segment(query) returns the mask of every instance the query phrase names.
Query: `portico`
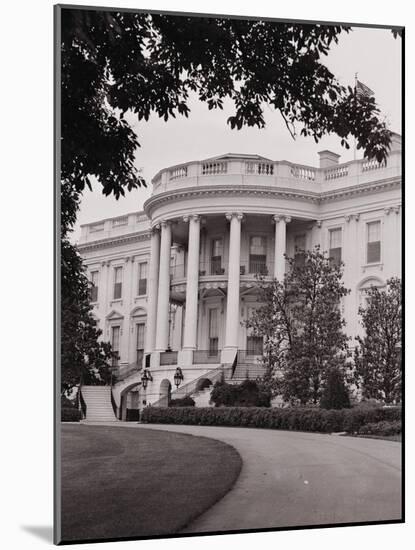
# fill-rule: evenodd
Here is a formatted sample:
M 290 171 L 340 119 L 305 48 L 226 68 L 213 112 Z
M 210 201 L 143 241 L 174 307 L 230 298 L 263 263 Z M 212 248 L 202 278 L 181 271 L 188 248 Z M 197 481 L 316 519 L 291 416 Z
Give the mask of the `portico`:
M 177 352 L 177 363 L 182 367 L 189 367 L 199 360 L 196 351 L 213 351 L 214 344 L 209 340 L 216 339 L 221 345 L 216 354 L 218 364 L 232 364 L 238 349 L 246 349 L 245 329 L 241 326 L 243 303 L 255 302 L 255 282 L 258 275 L 268 278 L 283 279 L 286 267 L 285 256 L 287 249 L 287 226 L 292 220 L 291 216 L 283 213 L 265 214 L 252 212 L 246 213 L 237 211 L 194 213 L 161 221 L 152 227 L 151 252 L 155 257 L 150 259 L 150 287 L 157 290 L 149 301 L 147 324 L 146 353 L 152 353 L 152 366 L 160 365 L 160 355 L 167 351 Z M 182 308 L 181 346 L 172 350 L 169 336 L 170 306 L 171 301 Z M 304 225 L 304 220 L 296 220 L 295 228 L 308 232 L 310 223 Z M 214 335 L 219 329 L 223 334 Z M 211 325 L 216 322 L 216 328 Z

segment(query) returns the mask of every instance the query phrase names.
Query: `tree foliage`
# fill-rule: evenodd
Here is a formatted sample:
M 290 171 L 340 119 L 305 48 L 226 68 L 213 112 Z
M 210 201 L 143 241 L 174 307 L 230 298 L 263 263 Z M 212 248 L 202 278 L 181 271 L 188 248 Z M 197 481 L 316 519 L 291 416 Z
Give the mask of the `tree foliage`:
M 402 321 L 401 282 L 399 278 L 392 278 L 387 281 L 387 286 L 385 290 L 372 286 L 366 291 L 366 306 L 358 308 L 365 334 L 356 338 L 358 343 L 355 349 L 356 381 L 361 387 L 365 398 L 382 400 L 387 403 L 401 400 L 402 384 L 401 353 Z
M 283 281 L 274 280 L 270 283 L 260 278 L 258 300 L 261 304 L 254 312 L 246 324 L 256 335 L 264 336 L 264 362 L 267 368 L 264 382 L 268 384 L 274 395 L 281 394 L 285 400 L 294 403 L 318 403 L 330 369 L 335 367 L 344 369 L 348 350 L 348 338 L 343 331 L 345 323 L 341 313 L 341 299 L 350 292 L 342 284 L 342 266 L 334 263 L 317 246 L 311 251 L 304 251 L 292 258 L 287 258 L 289 266 Z
M 368 157 L 384 161 L 390 142 L 390 133 L 381 117 L 374 98 L 358 97 L 352 87 L 343 86 L 324 63 L 324 58 L 342 33 L 349 33 L 352 29 L 346 26 L 302 24 L 222 18 L 77 9 L 63 7 L 61 24 L 62 114 L 61 156 L 62 184 L 66 189 L 62 201 L 62 223 L 73 223 L 74 205 L 86 186 L 90 188 L 93 176 L 100 182 L 105 195 L 113 194 L 117 198 L 129 190 L 146 184 L 133 163 L 139 143 L 136 133 L 125 117 L 126 112 L 134 113 L 139 122 L 148 121 L 152 112 L 167 121 L 172 117 L 189 115 L 188 97 L 193 93 L 211 109 L 222 109 L 227 99 L 234 105 L 234 112 L 227 121 L 231 128 L 241 129 L 243 125 L 265 127 L 263 108 L 267 104 L 280 113 L 292 135 L 313 136 L 316 142 L 325 134 L 332 132 L 340 136 L 345 147 L 353 136 Z
M 345 375 L 343 371 L 337 367 L 334 367 L 329 369 L 326 377 L 326 381 L 320 401 L 320 407 L 327 409 L 341 409 L 351 407 L 349 393 L 345 379 Z
M 246 379 L 239 384 L 231 384 L 227 383 L 223 380 L 216 382 L 212 391 L 210 401 L 215 404 L 216 407 L 223 406 L 254 407 L 270 407 L 270 393 L 262 388 L 260 384 L 253 380 Z
M 64 239 L 61 246 L 62 268 L 62 300 L 61 305 L 62 309 L 61 322 L 61 394 L 70 395 L 74 387 L 78 386 L 81 382 L 87 384 L 100 384 L 107 383 L 110 378 L 109 361 L 112 356 L 111 347 L 109 343 L 97 341 L 101 334 L 91 313 L 91 307 L 89 301 L 89 284 L 85 275 L 81 257 L 73 245 Z

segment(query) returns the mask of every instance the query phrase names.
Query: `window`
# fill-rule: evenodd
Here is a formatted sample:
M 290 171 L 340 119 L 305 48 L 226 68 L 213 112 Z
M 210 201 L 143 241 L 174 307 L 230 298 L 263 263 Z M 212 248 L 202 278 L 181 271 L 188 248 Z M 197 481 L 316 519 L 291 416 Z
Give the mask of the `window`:
M 139 263 L 138 268 L 138 295 L 141 296 L 147 294 L 147 262 L 142 262 L 144 263 Z
M 246 348 L 247 352 L 246 352 L 248 356 L 263 355 L 263 337 L 254 334 L 252 327 L 247 328 L 247 343 Z M 251 318 L 256 308 L 252 307 L 247 307 L 247 319 Z
M 381 228 L 380 221 L 376 221 L 367 223 L 367 263 L 375 263 L 380 262 L 381 258 L 381 241 L 380 236 Z
M 145 323 L 138 323 L 136 326 L 137 343 L 136 350 L 136 361 L 137 365 L 141 365 L 143 360 L 144 352 L 145 327 Z
M 121 299 L 122 295 L 122 267 L 115 267 L 114 270 L 114 287 L 113 298 L 114 300 L 119 299 Z
M 266 253 L 267 245 L 266 238 L 262 236 L 253 236 L 250 238 L 249 261 L 249 273 L 258 273 L 265 274 L 267 273 L 266 260 Z
M 223 238 L 214 238 L 211 242 L 211 263 L 210 270 L 212 275 L 218 275 L 223 274 L 224 271 L 222 267 L 223 247 Z
M 332 262 L 333 263 L 339 265 L 341 261 L 342 253 L 342 230 L 343 229 L 339 228 L 329 230 L 329 256 Z
M 305 262 L 305 258 L 306 242 L 306 237 L 305 233 L 300 235 L 296 235 L 294 239 L 294 254 L 295 266 L 300 267 L 304 266 Z
M 97 302 L 98 300 L 98 287 L 99 273 L 98 271 L 95 271 L 91 272 L 91 279 L 90 298 L 91 302 Z
M 113 367 L 117 367 L 119 362 L 119 358 L 120 334 L 120 326 L 113 326 L 111 330 L 112 331 L 111 338 L 111 344 L 114 355 L 112 359 L 112 365 Z
M 256 336 L 250 335 L 252 336 L 247 336 L 247 355 L 251 356 L 256 355 L 262 355 L 263 353 L 263 337 L 261 336 Z
M 209 309 L 209 356 L 216 356 L 218 353 L 218 309 Z

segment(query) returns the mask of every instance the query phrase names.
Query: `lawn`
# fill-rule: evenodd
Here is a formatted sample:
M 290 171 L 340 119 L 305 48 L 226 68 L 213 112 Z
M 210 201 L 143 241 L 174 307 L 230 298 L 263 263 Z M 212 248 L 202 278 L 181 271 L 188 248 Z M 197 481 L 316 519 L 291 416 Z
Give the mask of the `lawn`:
M 242 464 L 239 454 L 234 448 L 224 443 L 207 438 L 138 428 L 74 425 L 62 425 L 62 541 L 81 541 L 89 539 L 143 537 L 172 534 L 176 533 L 225 495 L 233 485 L 239 474 Z

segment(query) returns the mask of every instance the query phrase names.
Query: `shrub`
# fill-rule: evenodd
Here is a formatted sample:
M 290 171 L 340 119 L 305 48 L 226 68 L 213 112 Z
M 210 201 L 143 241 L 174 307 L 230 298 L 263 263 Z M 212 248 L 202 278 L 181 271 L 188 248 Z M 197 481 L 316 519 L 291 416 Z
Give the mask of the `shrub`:
M 364 435 L 374 435 L 387 436 L 400 434 L 402 432 L 402 428 L 401 421 L 396 420 L 394 421 L 383 421 L 372 423 L 367 424 L 360 427 L 358 433 Z
M 240 384 L 229 384 L 222 381 L 216 383 L 211 394 L 211 400 L 217 408 L 219 406 L 252 407 L 270 407 L 270 395 L 261 390 L 256 382 L 252 380 L 246 379 Z
M 181 399 L 171 399 L 170 402 L 169 406 L 172 407 L 194 407 L 195 405 L 195 401 L 190 397 L 188 396 Z
M 321 397 L 320 403 L 320 407 L 326 409 L 335 409 L 350 408 L 350 401 L 349 394 L 347 389 L 342 371 L 338 368 L 334 367 L 329 371 L 326 384 Z
M 126 414 L 126 421 L 139 421 L 140 419 L 140 413 L 139 409 L 128 409 L 127 407 Z
M 384 421 L 389 422 L 400 421 L 401 413 L 400 408 L 382 408 L 365 410 L 353 409 L 328 410 L 324 409 L 299 407 L 288 408 L 230 407 L 199 408 L 193 407 L 168 408 L 148 407 L 143 410 L 141 418 L 142 422 L 155 423 L 225 426 L 242 426 L 262 428 L 328 433 L 346 431 L 352 433 L 357 433 L 361 427 L 366 424 Z
M 61 421 L 64 422 L 79 422 L 81 419 L 81 411 L 73 407 L 61 407 Z

